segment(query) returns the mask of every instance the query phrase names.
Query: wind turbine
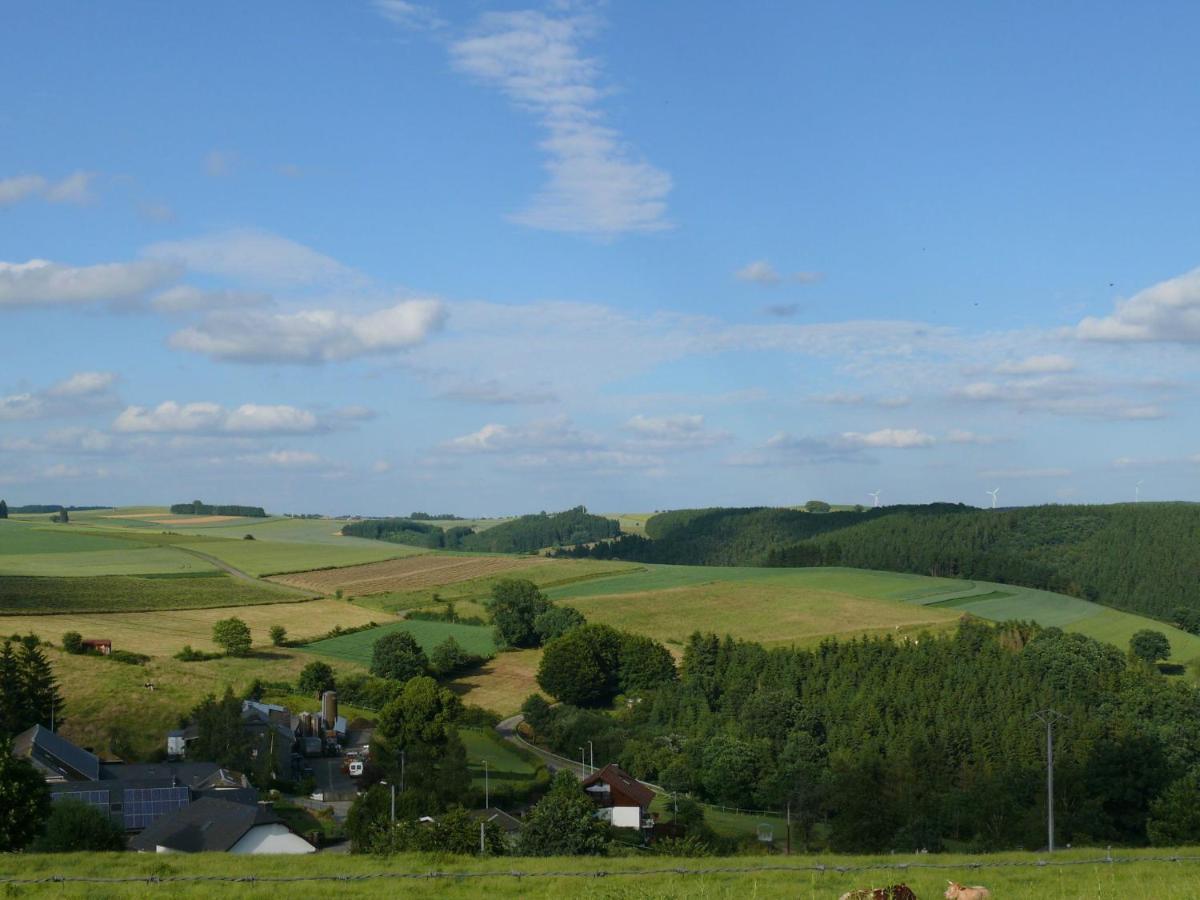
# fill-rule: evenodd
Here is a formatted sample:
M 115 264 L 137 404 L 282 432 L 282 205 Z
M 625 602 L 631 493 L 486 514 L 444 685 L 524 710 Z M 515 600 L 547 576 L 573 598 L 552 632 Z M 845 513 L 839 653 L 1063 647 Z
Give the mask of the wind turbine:
M 992 509 L 996 509 L 997 500 L 997 496 L 1000 489 L 998 487 L 991 490 L 986 491 L 986 493 L 990 494 L 992 498 Z
M 873 497 L 873 506 L 877 508 L 879 505 L 879 497 L 882 491 L 878 490 L 874 492 L 868 492 L 868 495 Z
M 1145 480 L 1138 480 L 1135 485 L 1135 503 L 1140 502 L 1140 488 L 1144 481 Z

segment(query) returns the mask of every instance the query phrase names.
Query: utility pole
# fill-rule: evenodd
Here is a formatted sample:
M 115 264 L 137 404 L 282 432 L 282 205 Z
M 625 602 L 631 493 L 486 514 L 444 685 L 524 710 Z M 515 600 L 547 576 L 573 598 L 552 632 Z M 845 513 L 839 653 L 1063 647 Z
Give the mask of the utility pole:
M 481 820 L 480 823 L 480 852 L 481 856 L 486 854 L 485 845 L 485 822 Z
M 400 788 L 401 792 L 405 790 L 405 751 L 401 749 L 401 767 Z
M 790 808 L 790 800 L 787 805 L 786 822 L 786 855 L 791 855 L 791 831 Z
M 1053 732 L 1055 723 L 1065 716 L 1052 708 L 1047 708 L 1034 714 L 1046 727 L 1047 767 L 1047 818 L 1048 852 L 1054 852 L 1054 793 L 1053 770 L 1054 766 L 1053 747 Z
M 587 770 L 585 748 L 581 746 L 579 748 L 581 756 L 581 779 L 587 776 Z
M 589 768 L 590 772 L 595 772 L 594 757 L 594 750 L 593 741 L 589 739 L 588 743 L 589 753 Z
M 488 762 L 485 758 L 483 762 L 485 773 L 485 809 L 490 808 L 490 794 L 489 775 Z M 482 825 L 481 827 L 481 843 L 482 841 Z M 481 844 L 481 853 L 482 851 L 482 842 Z

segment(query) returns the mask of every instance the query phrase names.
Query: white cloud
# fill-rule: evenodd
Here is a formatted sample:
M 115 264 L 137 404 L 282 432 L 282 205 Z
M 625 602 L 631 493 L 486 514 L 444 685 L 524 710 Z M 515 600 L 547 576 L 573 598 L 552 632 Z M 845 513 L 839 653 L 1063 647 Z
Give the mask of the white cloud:
M 72 375 L 45 389 L 27 391 L 0 397 L 0 421 L 28 420 L 79 415 L 109 406 L 118 401 L 112 389 L 117 380 L 117 374 L 110 372 L 81 372 Z
M 177 285 L 155 295 L 150 301 L 150 305 L 159 312 L 174 313 L 228 309 L 241 309 L 271 305 L 272 299 L 268 294 L 227 289 L 221 290 L 205 290 L 189 285 Z
M 294 286 L 338 280 L 353 280 L 359 276 L 334 259 L 300 243 L 265 231 L 238 229 L 195 238 L 157 243 L 147 247 L 143 254 L 149 258 L 183 265 L 193 271 L 264 285 Z
M 1200 342 L 1200 267 L 1184 274 L 1158 283 L 1116 303 L 1114 312 L 1106 317 L 1086 317 L 1074 329 L 1075 336 L 1085 340 L 1119 342 L 1144 342 L 1148 341 L 1190 343 Z
M 402 28 L 414 30 L 430 30 L 443 27 L 445 23 L 428 5 L 402 0 L 373 0 L 373 4 L 378 12 L 392 23 Z
M 1003 382 L 982 381 L 969 383 L 950 390 L 951 397 L 964 401 L 1010 406 L 1021 412 L 1038 412 L 1056 415 L 1115 420 L 1144 420 L 1164 418 L 1167 412 L 1153 398 L 1161 395 L 1169 384 L 1141 381 L 1119 382 L 1051 374 L 1034 377 L 1013 378 Z M 1146 397 L 1148 391 L 1152 395 L 1149 403 Z
M 375 461 L 371 466 L 371 471 L 375 474 L 385 474 L 391 471 L 393 467 L 389 461 L 381 459 Z
M 773 286 L 778 284 L 782 281 L 782 277 L 766 259 L 753 261 L 737 271 L 735 275 L 738 279 L 767 286 Z
M 442 445 L 444 449 L 464 453 L 487 453 L 510 452 L 516 450 L 543 450 L 547 448 L 596 448 L 600 442 L 594 437 L 580 432 L 564 417 L 557 417 L 552 419 L 537 421 L 523 425 L 511 426 L 494 423 L 487 424 L 475 432 L 453 438 Z
M 316 432 L 322 428 L 316 417 L 310 412 L 286 405 L 244 404 L 231 411 L 214 402 L 198 402 L 182 404 L 172 401 L 166 401 L 153 408 L 131 406 L 122 411 L 113 423 L 113 430 L 122 433 L 173 433 L 251 435 Z
M 86 204 L 95 199 L 91 191 L 91 184 L 94 174 L 82 171 L 78 171 L 68 176 L 61 181 L 47 186 L 45 195 L 48 202 L 57 203 Z
M 915 429 L 900 429 L 886 428 L 867 433 L 853 432 L 843 432 L 840 438 L 850 446 L 877 448 L 910 449 L 932 446 L 936 441 L 933 436 Z
M 89 396 L 105 392 L 111 389 L 117 380 L 118 376 L 112 372 L 91 371 L 76 373 L 50 387 L 46 392 L 49 396 L 58 397 L 72 397 Z
M 628 420 L 622 428 L 635 436 L 637 443 L 648 447 L 685 449 L 709 447 L 730 440 L 732 436 L 727 431 L 714 431 L 706 428 L 704 416 L 697 414 L 678 414 L 656 417 L 638 414 Z
M 213 359 L 231 361 L 315 364 L 402 351 L 422 342 L 443 325 L 446 311 L 439 300 L 404 300 L 391 307 L 360 315 L 324 309 L 308 310 L 294 313 L 228 312 L 214 313 L 201 322 L 172 334 L 169 340 L 171 347 L 203 354 Z
M 968 430 L 952 429 L 947 434 L 945 439 L 948 443 L 957 444 L 986 446 L 1001 442 L 1004 439 L 991 436 L 979 434 Z
M 1072 372 L 1076 368 L 1073 360 L 1063 355 L 1055 354 L 1043 355 L 1030 356 L 1023 359 L 1004 362 L 996 366 L 995 370 L 998 374 L 1009 375 L 1028 375 Z
M 555 17 L 534 10 L 486 13 L 471 36 L 453 43 L 450 49 L 454 66 L 500 90 L 516 104 L 532 113 L 547 134 L 540 145 L 546 156 L 547 183 L 527 208 L 511 217 L 523 225 L 549 230 L 607 235 L 660 230 L 669 226 L 664 219 L 671 176 L 636 157 L 617 130 L 605 125 L 599 105 L 602 98 L 599 61 L 583 55 L 580 44 L 595 29 L 595 19 L 586 15 Z
M 320 456 L 312 452 L 292 449 L 284 449 L 258 454 L 251 454 L 240 457 L 241 461 L 256 465 L 261 465 L 287 469 L 298 468 L 313 468 L 327 465 L 326 461 Z
M 333 414 L 333 418 L 347 422 L 354 422 L 367 421 L 375 419 L 377 415 L 374 409 L 360 404 L 351 404 L 334 410 Z
M 95 174 L 77 170 L 56 183 L 40 175 L 29 174 L 0 179 L 0 207 L 13 204 L 37 196 L 52 203 L 86 204 L 94 199 L 90 186 Z
M 137 301 L 151 291 L 176 279 L 179 273 L 176 266 L 160 261 L 144 261 L 75 267 L 38 259 L 22 263 L 0 262 L 0 307 L 66 305 L 105 302 Z
M 553 391 L 537 388 L 508 388 L 495 379 L 486 379 L 481 381 L 464 380 L 448 384 L 437 392 L 436 396 L 440 398 L 464 402 L 497 405 L 534 405 L 555 402 L 560 398 Z
M 860 406 L 874 406 L 882 408 L 894 409 L 906 406 L 911 403 L 911 397 L 904 395 L 880 396 L 869 396 L 855 392 L 838 391 L 825 394 L 812 395 L 810 399 L 816 402 L 831 405 Z

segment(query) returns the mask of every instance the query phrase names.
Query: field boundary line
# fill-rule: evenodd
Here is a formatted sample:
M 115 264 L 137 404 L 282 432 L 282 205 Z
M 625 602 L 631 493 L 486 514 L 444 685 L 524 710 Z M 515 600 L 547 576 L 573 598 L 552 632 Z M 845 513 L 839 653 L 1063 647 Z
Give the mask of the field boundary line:
M 789 865 L 713 866 L 697 868 L 668 866 L 651 869 L 613 869 L 538 871 L 446 871 L 303 874 L 286 876 L 224 875 L 153 875 L 116 877 L 53 875 L 40 878 L 0 877 L 0 884 L 19 886 L 28 885 L 77 883 L 92 884 L 136 884 L 245 883 L 283 884 L 307 882 L 358 882 L 376 880 L 437 880 L 504 878 L 592 878 L 685 875 L 713 876 L 766 873 L 815 873 L 836 875 L 863 872 L 925 870 L 971 870 L 1030 868 L 1058 868 L 1139 863 L 1200 863 L 1200 856 L 1179 856 L 1115 857 L 1110 854 L 1104 857 L 1070 860 L 1039 859 L 1027 861 L 972 861 L 961 863 L 914 862 L 865 864 L 849 866 L 831 864 Z

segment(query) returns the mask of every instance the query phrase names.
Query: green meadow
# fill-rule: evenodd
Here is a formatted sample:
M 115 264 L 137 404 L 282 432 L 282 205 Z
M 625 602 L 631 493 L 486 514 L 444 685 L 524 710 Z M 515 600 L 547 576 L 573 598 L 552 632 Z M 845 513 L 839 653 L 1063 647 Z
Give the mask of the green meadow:
M 466 652 L 482 656 L 491 656 L 497 651 L 490 626 L 476 626 L 445 622 L 414 620 L 403 620 L 356 633 L 327 639 L 306 645 L 302 649 L 311 653 L 369 666 L 375 641 L 385 635 L 397 631 L 407 631 L 411 634 L 428 654 L 448 637 L 453 637 Z

